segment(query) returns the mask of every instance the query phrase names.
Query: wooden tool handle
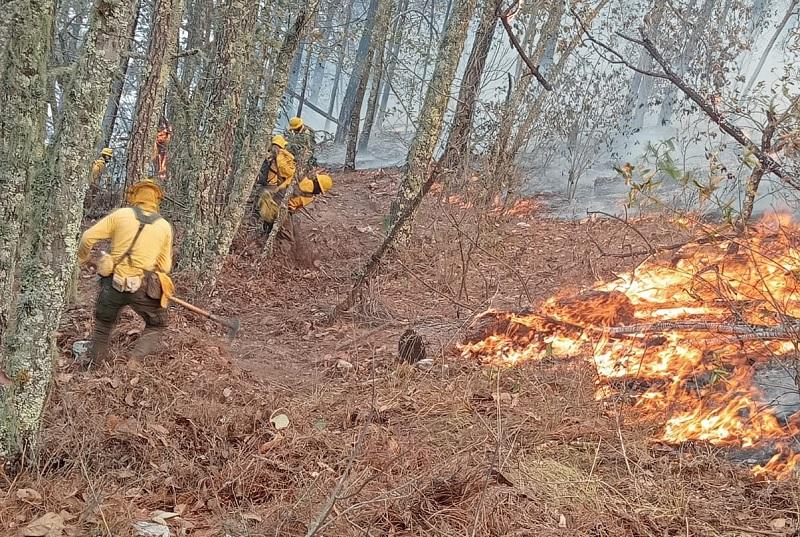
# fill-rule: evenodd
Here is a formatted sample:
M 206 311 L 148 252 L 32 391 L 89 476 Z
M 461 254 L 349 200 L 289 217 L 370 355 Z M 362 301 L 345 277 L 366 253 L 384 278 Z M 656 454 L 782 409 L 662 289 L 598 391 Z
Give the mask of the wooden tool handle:
M 174 297 L 170 297 L 170 300 L 179 305 L 193 312 L 208 318 L 212 317 L 211 313 L 198 307 L 193 305 L 178 298 L 173 296 Z

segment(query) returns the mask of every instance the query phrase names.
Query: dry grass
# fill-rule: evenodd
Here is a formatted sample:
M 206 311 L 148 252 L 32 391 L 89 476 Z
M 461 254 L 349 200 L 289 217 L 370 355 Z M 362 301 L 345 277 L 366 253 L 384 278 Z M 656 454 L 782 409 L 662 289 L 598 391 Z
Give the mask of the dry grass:
M 352 271 L 378 241 L 381 221 L 392 187 L 387 177 L 353 174 L 337 179 L 337 196 L 313 209 L 318 221 L 305 227 L 323 262 L 319 272 L 299 271 L 279 261 L 263 263 L 255 253 L 258 237 L 247 233 L 238 240 L 217 295 L 204 301 L 218 312 L 242 318 L 241 339 L 228 349 L 213 326 L 174 311 L 167 354 L 141 364 L 123 357 L 138 321 L 128 315 L 118 333 L 116 348 L 123 356 L 99 369 L 83 373 L 72 367 L 68 348 L 89 333 L 93 283 L 84 281 L 81 303 L 69 313 L 59 338 L 62 356 L 43 431 L 39 460 L 4 483 L 0 525 L 12 534 L 43 512 L 64 512 L 68 535 L 132 535 L 132 522 L 149 519 L 152 510 L 174 511 L 181 515 L 169 521 L 174 534 L 196 536 L 304 536 L 351 460 L 349 473 L 318 535 L 534 536 L 684 536 L 790 535 L 796 530 L 798 482 L 754 482 L 745 471 L 702 449 L 673 450 L 648 441 L 658 424 L 638 416 L 633 408 L 594 401 L 594 374 L 585 364 L 543 361 L 501 371 L 464 362 L 450 350 L 430 372 L 395 362 L 397 338 L 409 324 L 425 324 L 441 347 L 462 336 L 465 320 L 488 306 L 519 308 L 562 289 L 579 287 L 632 266 L 638 259 L 599 257 L 593 241 L 616 253 L 637 240 L 629 228 L 614 222 L 564 223 L 523 214 L 478 212 L 467 202 L 437 194 L 427 203 L 415 244 L 388 263 L 369 291 L 369 309 L 330 328 L 318 322 L 348 288 Z M 669 244 L 684 235 L 666 222 L 651 219 L 637 223 L 653 243 Z M 285 412 L 292 424 L 277 432 L 269 418 Z M 772 529 L 778 519 L 786 519 L 788 531 Z M 352 364 L 352 369 L 336 367 L 340 358 Z M 18 492 L 33 488 L 41 499 Z

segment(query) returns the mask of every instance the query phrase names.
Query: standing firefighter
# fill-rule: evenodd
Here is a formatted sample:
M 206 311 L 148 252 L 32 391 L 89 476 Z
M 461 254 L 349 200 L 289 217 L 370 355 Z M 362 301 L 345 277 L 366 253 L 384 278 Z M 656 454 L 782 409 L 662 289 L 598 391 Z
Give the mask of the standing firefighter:
M 316 146 L 315 133 L 311 128 L 304 124 L 303 120 L 299 117 L 295 116 L 289 120 L 289 127 L 286 134 L 288 142 L 288 149 L 297 159 L 304 171 L 316 166 L 315 152 Z
M 258 184 L 266 185 L 258 199 L 258 211 L 264 223 L 265 231 L 269 234 L 277 217 L 278 205 L 283 198 L 286 188 L 290 186 L 296 170 L 295 158 L 287 149 L 287 140 L 281 135 L 275 135 L 272 139 L 270 157 L 263 163 L 258 180 Z
M 89 188 L 84 205 L 87 212 L 91 212 L 96 202 L 99 193 L 100 185 L 100 180 L 113 156 L 113 152 L 111 148 L 105 147 L 101 152 L 99 158 L 92 163 L 90 170 L 90 177 Z
M 90 357 L 92 361 L 102 361 L 108 357 L 110 334 L 122 308 L 129 306 L 144 319 L 146 325 L 133 351 L 134 356 L 143 357 L 156 352 L 163 337 L 163 332 L 168 322 L 167 306 L 174 291 L 174 286 L 168 274 L 171 269 L 173 232 L 172 227 L 158 212 L 164 193 L 156 183 L 148 178 L 129 188 L 127 200 L 130 206 L 113 211 L 83 233 L 78 253 L 78 263 L 87 264 L 93 245 L 101 240 L 111 239 L 111 254 L 102 253 L 95 265 L 100 276 L 100 287 L 95 306 L 95 326 Z
M 172 125 L 163 117 L 156 136 L 156 141 L 153 150 L 153 172 L 158 178 L 162 180 L 166 179 L 167 173 L 167 149 L 172 137 Z

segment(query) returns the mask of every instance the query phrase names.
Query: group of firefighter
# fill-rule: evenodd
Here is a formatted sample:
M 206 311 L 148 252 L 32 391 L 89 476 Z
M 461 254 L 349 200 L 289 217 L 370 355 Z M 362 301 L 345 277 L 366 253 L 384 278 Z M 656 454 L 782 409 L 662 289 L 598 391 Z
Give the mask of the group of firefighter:
M 110 354 L 110 334 L 122 309 L 128 305 L 144 320 L 145 326 L 132 351 L 132 356 L 140 358 L 159 352 L 168 320 L 167 309 L 175 289 L 171 279 L 173 234 L 172 225 L 158 213 L 165 194 L 155 177 L 166 180 L 166 149 L 173 133 L 167 121 L 161 123 L 153 152 L 153 177 L 144 178 L 130 186 L 126 196 L 127 206 L 114 210 L 99 220 L 82 234 L 78 254 L 78 264 L 93 268 L 100 277 L 100 285 L 95 305 L 95 326 L 89 352 L 83 365 L 104 362 Z M 280 238 L 292 245 L 295 241 L 292 214 L 304 209 L 318 196 L 330 190 L 333 184 L 330 175 L 316 173 L 315 132 L 298 117 L 292 117 L 285 133 L 272 136 L 270 152 L 261 168 L 257 182 L 260 187 L 255 206 L 267 236 L 272 233 L 278 217 L 280 205 L 285 201 L 289 215 L 280 227 Z M 113 155 L 111 148 L 104 148 L 90 167 L 89 204 L 97 194 L 100 179 Z M 91 256 L 93 246 L 102 240 L 110 240 L 110 249 L 96 257 Z M 294 180 L 299 173 L 303 177 Z

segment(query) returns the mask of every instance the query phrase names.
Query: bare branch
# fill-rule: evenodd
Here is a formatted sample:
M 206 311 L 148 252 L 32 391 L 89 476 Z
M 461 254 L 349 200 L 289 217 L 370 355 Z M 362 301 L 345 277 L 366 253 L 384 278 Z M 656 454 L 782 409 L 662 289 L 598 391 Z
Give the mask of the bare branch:
M 503 26 L 510 40 L 513 47 L 518 53 L 523 61 L 527 66 L 532 74 L 544 89 L 551 92 L 553 89 L 552 85 L 543 77 L 539 71 L 539 66 L 534 64 L 523 48 L 512 28 L 509 21 L 519 10 L 519 2 L 516 2 L 504 11 L 500 11 L 500 5 L 498 2 L 497 15 Z

